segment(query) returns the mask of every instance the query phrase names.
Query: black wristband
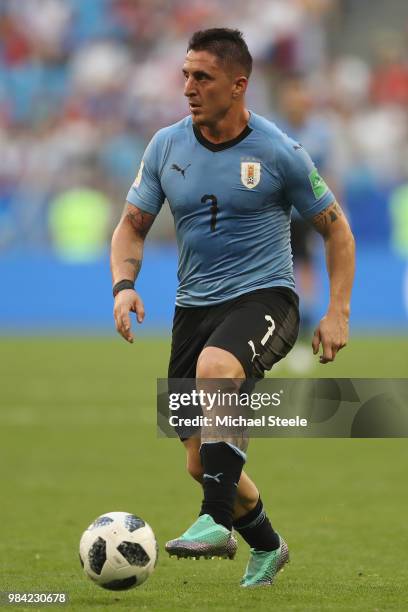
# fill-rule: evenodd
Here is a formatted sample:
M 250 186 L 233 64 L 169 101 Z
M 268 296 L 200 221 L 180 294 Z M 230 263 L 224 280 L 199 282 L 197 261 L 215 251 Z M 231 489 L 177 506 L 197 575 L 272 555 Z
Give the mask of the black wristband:
M 128 280 L 129 279 L 125 279 L 120 281 L 115 284 L 112 290 L 113 294 L 113 297 L 117 297 L 115 296 L 121 291 L 126 289 L 130 289 L 134 290 L 134 281 Z

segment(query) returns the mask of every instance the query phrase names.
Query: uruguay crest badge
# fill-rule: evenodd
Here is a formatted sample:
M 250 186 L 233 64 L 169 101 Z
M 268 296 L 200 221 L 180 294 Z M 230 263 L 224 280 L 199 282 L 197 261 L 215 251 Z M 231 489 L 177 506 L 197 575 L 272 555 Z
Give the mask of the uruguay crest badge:
M 246 188 L 251 189 L 257 186 L 260 180 L 261 170 L 261 162 L 241 162 L 241 181 Z

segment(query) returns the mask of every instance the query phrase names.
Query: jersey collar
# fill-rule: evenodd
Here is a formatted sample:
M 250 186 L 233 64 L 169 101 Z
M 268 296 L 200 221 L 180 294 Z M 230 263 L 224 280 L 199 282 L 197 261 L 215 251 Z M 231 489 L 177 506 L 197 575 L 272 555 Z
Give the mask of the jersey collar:
M 194 134 L 199 143 L 211 151 L 214 152 L 222 151 L 229 148 L 234 146 L 240 142 L 248 136 L 252 132 L 252 128 L 247 124 L 241 133 L 233 139 L 219 143 L 214 143 L 205 138 L 201 132 L 198 127 L 192 124 Z

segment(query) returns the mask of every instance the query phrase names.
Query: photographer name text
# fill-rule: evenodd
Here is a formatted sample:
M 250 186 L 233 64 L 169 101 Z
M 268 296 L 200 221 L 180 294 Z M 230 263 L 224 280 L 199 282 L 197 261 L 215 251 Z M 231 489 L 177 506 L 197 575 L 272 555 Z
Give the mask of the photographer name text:
M 308 427 L 308 419 L 297 416 L 292 418 L 284 418 L 274 415 L 265 416 L 265 415 L 255 418 L 248 418 L 241 415 L 236 417 L 230 416 L 217 416 L 213 417 L 205 416 L 196 416 L 192 418 L 180 417 L 176 415 L 169 416 L 169 424 L 173 427 L 238 427 L 242 428 L 253 427 Z

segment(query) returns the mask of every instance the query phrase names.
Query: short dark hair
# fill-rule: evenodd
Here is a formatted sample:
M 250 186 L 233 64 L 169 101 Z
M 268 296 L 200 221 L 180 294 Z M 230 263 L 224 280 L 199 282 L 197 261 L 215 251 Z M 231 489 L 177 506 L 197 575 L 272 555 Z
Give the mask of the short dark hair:
M 200 51 L 204 50 L 216 56 L 222 63 L 239 65 L 244 71 L 245 76 L 249 77 L 252 70 L 252 58 L 242 34 L 239 30 L 226 28 L 212 28 L 210 29 L 197 31 L 192 36 L 188 44 L 187 51 L 193 50 Z

